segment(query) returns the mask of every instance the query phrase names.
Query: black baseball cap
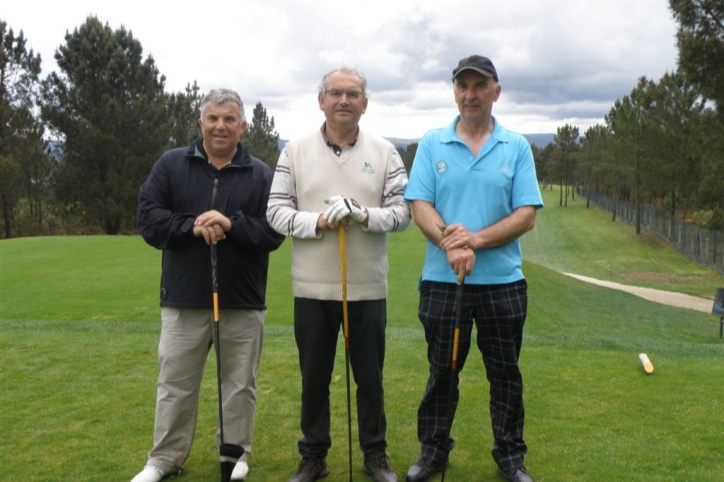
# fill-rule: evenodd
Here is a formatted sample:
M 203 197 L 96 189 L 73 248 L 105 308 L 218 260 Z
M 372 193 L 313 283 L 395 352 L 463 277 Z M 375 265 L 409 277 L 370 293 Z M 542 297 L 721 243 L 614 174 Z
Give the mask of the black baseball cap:
M 491 60 L 486 57 L 478 55 L 474 55 L 460 60 L 458 66 L 453 71 L 452 76 L 452 80 L 454 80 L 458 74 L 465 70 L 473 70 L 487 77 L 492 77 L 495 81 L 499 81 L 497 72 Z

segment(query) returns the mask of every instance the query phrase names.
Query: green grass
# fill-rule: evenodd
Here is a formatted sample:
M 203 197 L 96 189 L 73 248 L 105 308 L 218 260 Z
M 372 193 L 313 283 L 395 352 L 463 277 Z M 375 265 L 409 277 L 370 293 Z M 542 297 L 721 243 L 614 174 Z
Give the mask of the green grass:
M 652 232 L 644 231 L 637 237 L 634 227 L 621 221 L 611 222 L 611 215 L 599 209 L 593 204 L 587 209 L 585 198 L 568 199 L 568 207 L 559 207 L 559 189 L 542 191 L 546 208 L 540 211 L 535 229 L 523 237 L 524 259 L 560 272 L 567 272 L 620 283 L 669 290 L 713 299 L 716 287 L 724 284 L 722 277 L 716 271 L 692 262 L 678 252 L 675 248 Z
M 531 300 L 521 363 L 526 383 L 526 438 L 530 450 L 525 462 L 538 481 L 720 481 L 724 465 L 721 381 L 724 376 L 724 344 L 718 337 L 718 320 L 706 314 L 655 304 L 629 294 L 583 283 L 556 271 L 565 271 L 622 282 L 666 288 L 701 295 L 713 294 L 720 277 L 685 259 L 667 246 L 631 236 L 633 228 L 577 203 L 558 209 L 556 193 L 545 192 L 547 208 L 539 212 L 536 229 L 523 238 Z M 2 481 L 128 481 L 142 467 L 151 444 L 157 368 L 156 358 L 159 330 L 158 294 L 160 254 L 135 237 L 65 237 L 4 240 L 0 244 L 0 454 Z M 298 461 L 300 379 L 293 336 L 289 241 L 272 258 L 264 351 L 259 376 L 257 423 L 249 482 L 286 481 Z M 416 410 L 426 379 L 425 342 L 416 316 L 418 279 L 425 244 L 421 235 L 415 227 L 391 237 L 388 346 L 385 373 L 389 452 L 395 468 L 402 476 L 420 453 L 416 437 Z M 499 482 L 489 451 L 491 443 L 487 387 L 479 354 L 473 350 L 462 376 L 462 400 L 454 428 L 457 444 L 445 480 Z M 216 412 L 215 366 L 211 355 L 204 381 L 196 441 L 181 482 L 217 480 L 219 470 L 213 442 Z M 329 456 L 330 482 L 347 480 L 345 359 L 340 344 L 332 390 L 333 446 Z M 652 375 L 645 375 L 636 356 L 646 351 L 656 368 Z M 371 480 L 361 473 L 361 454 L 355 449 L 355 480 Z M 633 272 L 648 273 L 654 281 L 631 280 Z M 607 275 L 607 262 L 616 268 Z M 628 276 L 621 279 L 619 265 Z
M 149 321 L 158 319 L 158 297 L 160 282 L 160 253 L 147 246 L 140 237 L 118 237 L 71 236 L 47 238 L 25 238 L 5 240 L 0 243 L 1 268 L 0 277 L 1 298 L 0 311 L 2 319 L 66 321 Z

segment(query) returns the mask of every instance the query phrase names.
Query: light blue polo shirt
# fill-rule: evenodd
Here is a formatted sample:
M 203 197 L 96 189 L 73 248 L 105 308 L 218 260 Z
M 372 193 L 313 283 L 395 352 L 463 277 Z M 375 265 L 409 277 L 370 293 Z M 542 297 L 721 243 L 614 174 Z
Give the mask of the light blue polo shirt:
M 428 132 L 420 141 L 404 196 L 407 201 L 422 200 L 432 203 L 446 224 L 463 223 L 472 233 L 501 220 L 520 207 L 529 205 L 541 208 L 543 204 L 537 180 L 534 161 L 529 143 L 523 136 L 507 130 L 494 119 L 494 130 L 476 157 L 454 131 L 459 117 L 446 127 Z M 476 250 L 476 261 L 473 271 L 466 279 L 466 284 L 502 284 L 523 280 L 521 242 L 517 239 L 500 247 Z M 421 280 L 455 283 L 457 278 L 448 263 L 446 253 L 428 239 Z

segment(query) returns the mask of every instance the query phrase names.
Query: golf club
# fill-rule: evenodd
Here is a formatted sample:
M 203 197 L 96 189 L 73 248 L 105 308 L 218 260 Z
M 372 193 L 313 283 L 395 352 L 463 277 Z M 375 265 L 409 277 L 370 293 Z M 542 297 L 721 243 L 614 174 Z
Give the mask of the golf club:
M 221 354 L 220 341 L 219 318 L 218 278 L 217 267 L 217 245 L 211 244 L 210 249 L 212 276 L 213 313 L 214 317 L 214 332 L 213 341 L 215 349 L 217 374 L 218 412 L 220 440 L 219 450 L 221 470 L 221 482 L 229 482 L 233 471 L 237 461 L 244 453 L 244 448 L 238 445 L 225 443 L 224 434 L 222 390 Z M 212 206 L 216 193 L 216 185 L 215 185 L 212 198 Z
M 342 225 L 339 226 L 339 242 L 341 275 L 342 298 L 343 318 L 343 329 L 345 353 L 346 375 L 347 405 L 348 437 L 349 471 L 349 481 L 353 482 L 352 465 L 352 444 L 351 413 L 350 390 L 350 366 L 349 343 L 348 311 L 347 294 L 347 277 L 346 254 L 346 228 Z
M 447 453 L 444 462 L 441 475 L 441 482 L 444 482 L 446 469 L 449 461 L 450 445 L 450 436 L 453 419 L 454 407 L 455 376 L 457 369 L 458 350 L 463 291 L 464 289 L 464 276 L 462 280 L 457 286 L 455 295 L 454 308 L 455 314 L 453 338 L 453 345 L 451 365 L 451 373 L 449 385 L 449 394 L 450 406 L 448 414 L 447 427 L 445 438 L 445 443 L 447 447 Z

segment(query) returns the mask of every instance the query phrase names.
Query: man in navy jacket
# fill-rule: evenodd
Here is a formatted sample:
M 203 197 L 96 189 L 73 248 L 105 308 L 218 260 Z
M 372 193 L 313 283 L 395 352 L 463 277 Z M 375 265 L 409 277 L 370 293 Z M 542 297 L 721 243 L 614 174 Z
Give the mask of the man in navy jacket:
M 196 425 L 200 387 L 206 360 L 213 338 L 212 272 L 210 246 L 216 245 L 223 401 L 224 443 L 242 446 L 245 452 L 235 465 L 230 480 L 243 480 L 248 472 L 246 454 L 251 452 L 256 398 L 256 377 L 262 346 L 269 253 L 280 246 L 284 238 L 270 227 L 265 216 L 273 173 L 267 165 L 250 155 L 239 140 L 246 126 L 243 103 L 235 91 L 220 89 L 213 90 L 202 99 L 199 123 L 203 136 L 187 147 L 170 150 L 162 155 L 141 188 L 138 207 L 138 228 L 145 241 L 153 247 L 163 250 L 160 295 L 162 326 L 158 355 L 160 370 L 158 381 L 153 447 L 145 467 L 131 482 L 157 482 L 166 477 L 180 473 L 190 452 Z

